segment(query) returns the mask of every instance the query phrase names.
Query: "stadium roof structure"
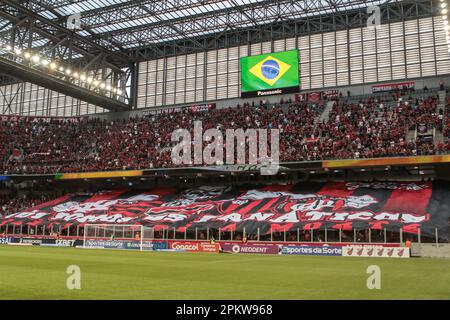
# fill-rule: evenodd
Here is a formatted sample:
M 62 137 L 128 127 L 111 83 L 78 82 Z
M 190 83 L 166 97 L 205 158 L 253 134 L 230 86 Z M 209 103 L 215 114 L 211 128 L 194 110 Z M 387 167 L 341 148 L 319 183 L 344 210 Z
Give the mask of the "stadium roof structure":
M 426 17 L 439 14 L 439 1 L 435 0 L 233 0 L 47 0 L 1 0 L 0 5 L 0 42 L 13 48 L 18 45 L 23 49 L 38 52 L 51 59 L 68 62 L 70 66 L 79 70 L 92 70 L 124 91 L 124 84 L 132 84 L 133 73 L 137 61 L 197 52 L 280 39 L 318 32 L 323 32 L 365 26 L 370 13 L 367 8 L 375 5 L 380 6 L 382 22 L 404 20 L 409 18 Z M 132 95 L 117 104 L 116 110 L 123 110 L 134 104 Z M 75 15 L 80 18 L 81 24 L 75 29 L 68 28 L 68 20 Z M 0 49 L 0 62 L 5 58 L 11 60 L 11 54 Z M 0 85 L 15 81 L 7 77 L 0 77 Z M 9 61 L 0 71 L 7 74 L 11 67 Z M 22 81 L 31 81 L 22 70 Z M 106 107 L 111 103 L 110 99 L 99 104 Z
M 1 10 L 26 13 L 20 7 L 25 8 L 34 13 L 37 20 L 41 17 L 60 26 L 65 26 L 69 16 L 80 13 L 82 21 L 81 28 L 76 34 L 114 52 L 128 53 L 134 49 L 143 47 L 156 48 L 162 43 L 181 41 L 190 43 L 190 45 L 199 48 L 204 48 L 204 43 L 199 41 L 198 38 L 207 36 L 211 37 L 232 31 L 247 29 L 256 31 L 263 26 L 278 24 L 321 15 L 364 9 L 370 6 L 402 3 L 407 4 L 429 4 L 431 0 L 411 0 L 407 1 L 395 0 L 159 0 L 95 0 L 4 0 Z M 2 33 L 9 28 L 6 22 L 0 28 Z M 344 26 L 346 21 L 339 21 Z M 160 55 L 166 54 L 160 51 Z
M 252 27 L 305 17 L 313 15 L 331 13 L 336 11 L 347 10 L 399 1 L 395 0 L 307 0 L 300 1 L 286 0 L 164 0 L 160 1 L 150 0 L 136 0 L 132 1 L 118 0 L 101 0 L 97 1 L 81 0 L 32 0 L 30 3 L 32 10 L 49 19 L 62 23 L 69 15 L 79 13 L 83 18 L 83 30 L 78 33 L 88 38 L 98 34 L 100 40 L 109 42 L 113 45 L 120 44 L 123 48 L 128 48 L 166 41 L 188 38 L 193 38 L 202 35 L 215 33 L 237 28 Z

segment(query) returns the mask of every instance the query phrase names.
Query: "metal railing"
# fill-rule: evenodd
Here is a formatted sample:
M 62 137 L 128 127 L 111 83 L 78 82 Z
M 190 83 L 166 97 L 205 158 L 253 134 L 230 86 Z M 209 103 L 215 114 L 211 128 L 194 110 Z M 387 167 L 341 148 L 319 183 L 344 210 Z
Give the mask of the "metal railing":
M 402 244 L 408 240 L 414 243 L 432 243 L 437 245 L 441 243 L 450 243 L 450 240 L 440 233 L 438 228 L 434 228 L 434 235 L 423 235 L 420 228 L 415 234 L 405 232 L 401 227 L 397 230 L 391 229 L 353 229 L 349 230 L 337 229 L 301 229 L 277 231 L 269 230 L 269 232 L 264 232 L 259 228 L 253 233 L 247 233 L 245 229 L 239 231 L 205 228 L 207 229 L 193 228 L 187 229 L 180 231 L 173 227 L 168 227 L 157 230 L 154 230 L 154 239 L 167 240 L 180 240 L 209 241 L 213 239 L 219 241 L 241 241 L 244 236 L 250 241 L 255 242 L 302 243 L 347 243 Z M 43 225 L 34 225 L 32 226 L 7 224 L 0 227 L 0 235 L 18 237 L 50 237 L 57 234 L 61 237 L 71 237 L 83 239 L 84 235 L 84 226 L 74 226 L 64 229 L 60 226 L 53 225 L 49 228 Z M 130 235 L 131 239 L 135 235 Z

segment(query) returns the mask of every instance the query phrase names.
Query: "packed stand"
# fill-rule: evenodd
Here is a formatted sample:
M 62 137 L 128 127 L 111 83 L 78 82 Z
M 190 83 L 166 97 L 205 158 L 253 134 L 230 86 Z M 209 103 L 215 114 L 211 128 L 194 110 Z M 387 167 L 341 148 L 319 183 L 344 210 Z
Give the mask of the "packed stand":
M 292 157 L 301 160 L 344 159 L 385 157 L 394 156 L 407 156 L 435 154 L 437 151 L 433 141 L 426 141 L 422 142 L 407 138 L 408 131 L 415 130 L 418 125 L 424 123 L 429 127 L 442 131 L 442 120 L 437 109 L 437 98 L 431 96 L 423 99 L 415 99 L 401 100 L 391 105 L 386 105 L 382 102 L 372 98 L 356 103 L 335 103 L 329 115 L 329 120 L 318 122 L 308 143 L 296 145 L 293 149 L 295 153 Z
M 34 207 L 53 199 L 58 196 L 54 193 L 41 193 L 37 194 L 33 193 L 25 193 L 9 192 L 0 194 L 0 218 L 21 211 L 21 210 Z
M 233 108 L 196 111 L 185 109 L 179 112 L 165 113 L 114 121 L 81 118 L 76 121 L 48 121 L 25 118 L 18 118 L 14 121 L 0 121 L 0 171 L 7 174 L 44 173 L 160 168 L 174 167 L 171 158 L 171 136 L 173 131 L 180 128 L 193 130 L 195 121 L 202 121 L 203 131 L 212 128 L 226 129 L 251 128 L 280 129 L 280 154 L 282 162 L 333 159 L 360 158 L 433 154 L 450 150 L 448 143 L 436 146 L 434 141 L 419 142 L 407 140 L 407 133 L 422 123 L 448 134 L 443 125 L 442 117 L 448 117 L 448 111 L 437 110 L 437 97 L 431 97 L 405 99 L 389 105 L 372 98 L 357 103 L 336 101 L 327 119 L 319 120 L 326 102 L 314 104 L 288 101 L 274 106 L 267 106 L 263 101 L 258 105 L 244 105 Z

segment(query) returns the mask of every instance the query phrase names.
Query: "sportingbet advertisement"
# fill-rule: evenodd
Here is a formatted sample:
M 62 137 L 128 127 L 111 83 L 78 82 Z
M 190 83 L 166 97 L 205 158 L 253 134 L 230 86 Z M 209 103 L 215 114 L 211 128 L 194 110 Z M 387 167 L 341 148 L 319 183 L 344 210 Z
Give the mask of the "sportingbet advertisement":
M 242 98 L 298 92 L 299 90 L 298 50 L 291 50 L 293 51 L 280 52 L 242 58 L 240 59 L 241 73 L 241 93 Z

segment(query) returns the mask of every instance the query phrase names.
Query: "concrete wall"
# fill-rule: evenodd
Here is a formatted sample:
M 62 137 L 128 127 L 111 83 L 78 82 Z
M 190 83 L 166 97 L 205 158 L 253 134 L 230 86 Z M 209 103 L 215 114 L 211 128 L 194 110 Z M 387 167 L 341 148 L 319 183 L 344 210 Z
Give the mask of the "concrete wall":
M 439 85 L 439 81 L 443 80 L 446 86 L 450 85 L 450 75 L 445 77 L 437 77 L 417 79 L 411 79 L 395 81 L 382 82 L 378 83 L 361 85 L 340 87 L 334 87 L 322 89 L 303 91 L 300 93 L 334 90 L 340 90 L 345 97 L 349 90 L 351 95 L 363 95 L 372 94 L 372 86 L 374 85 L 386 83 L 414 82 L 415 82 L 415 88 L 420 90 L 426 86 L 430 89 L 433 88 L 437 88 Z M 260 102 L 258 101 L 264 99 L 270 103 L 278 103 L 282 98 L 286 100 L 290 98 L 294 99 L 295 94 L 289 94 L 285 95 L 281 95 L 269 96 L 263 98 L 243 99 L 235 99 L 216 101 L 215 103 L 219 108 L 224 107 L 234 106 L 238 104 L 242 104 L 246 102 L 250 103 L 254 100 L 256 104 Z
M 441 243 L 437 246 L 434 244 L 429 243 L 423 244 L 414 243 L 412 246 L 411 251 L 411 256 L 413 257 L 417 257 L 440 258 L 450 258 L 450 244 L 445 244 Z
M 377 84 L 390 83 L 415 82 L 415 88 L 419 90 L 424 88 L 426 85 L 429 89 L 433 88 L 437 88 L 440 80 L 443 80 L 446 86 L 450 86 L 450 76 L 443 77 L 437 77 L 392 81 L 361 85 L 340 87 L 303 91 L 300 93 L 316 92 L 326 90 L 340 90 L 345 97 L 348 90 L 352 96 L 372 94 L 372 86 Z M 278 95 L 243 99 L 239 98 L 204 102 L 207 103 L 215 103 L 218 109 L 232 107 L 234 107 L 239 104 L 250 103 L 254 102 L 258 105 L 260 100 L 265 100 L 268 104 L 279 103 L 281 99 L 286 100 L 290 98 L 294 101 L 295 94 L 286 94 L 284 95 Z M 103 119 L 119 119 L 133 117 L 141 115 L 144 111 L 152 110 L 169 109 L 175 107 L 182 107 L 188 105 L 180 105 L 176 106 L 161 107 L 148 109 L 140 109 L 127 112 L 115 113 L 109 112 L 90 116 Z

